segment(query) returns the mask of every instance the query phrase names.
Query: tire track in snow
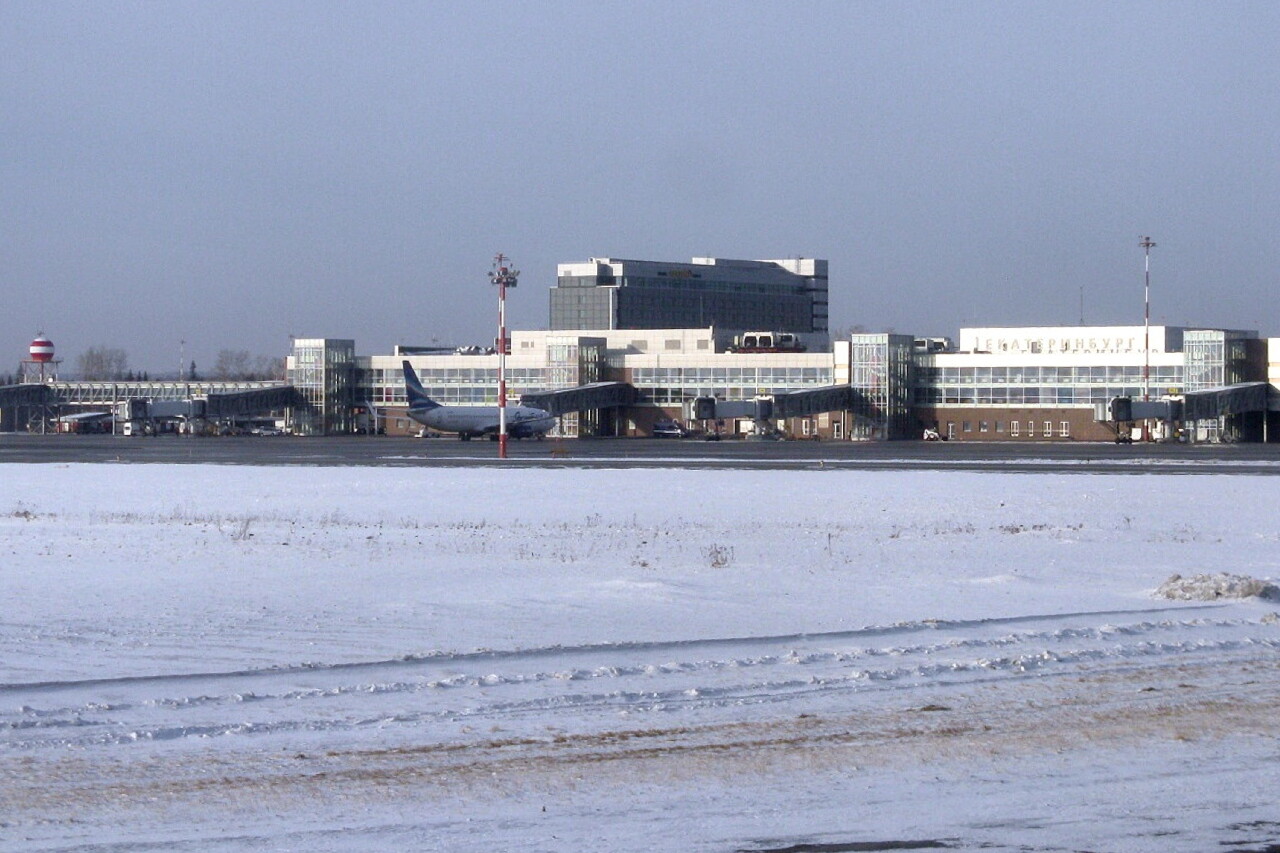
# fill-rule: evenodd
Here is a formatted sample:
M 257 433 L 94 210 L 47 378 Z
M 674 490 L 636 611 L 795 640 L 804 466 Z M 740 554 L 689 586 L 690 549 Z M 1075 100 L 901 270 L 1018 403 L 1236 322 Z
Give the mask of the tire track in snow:
M 1068 622 L 1101 617 L 1131 617 L 1141 614 L 1185 613 L 1197 610 L 1209 610 L 1228 606 L 1212 604 L 1109 611 L 1085 611 L 1060 614 L 1034 615 L 972 620 L 927 620 L 841 631 L 741 637 L 555 646 L 526 649 L 504 650 L 483 649 L 467 652 L 434 651 L 423 654 L 411 654 L 395 659 L 333 663 L 308 663 L 270 668 L 154 675 L 140 675 L 68 680 L 0 683 L 0 700 L 12 692 L 133 684 L 143 684 L 208 679 L 270 677 L 299 672 L 311 673 L 319 670 L 348 671 L 414 666 L 426 662 L 439 663 L 533 658 L 597 652 L 654 651 L 796 643 L 829 640 L 836 641 L 899 635 L 925 631 L 952 630 L 1032 623 Z
M 0 748 L 19 752 L 226 737 L 259 741 L 320 732 L 402 732 L 406 737 L 438 732 L 445 723 L 535 721 L 552 712 L 595 725 L 620 713 L 717 718 L 748 706 L 851 705 L 871 703 L 880 692 L 921 693 L 1038 677 L 1179 666 L 1187 662 L 1274 657 L 1280 649 L 1280 628 L 1263 620 L 1198 617 L 1206 608 L 1180 607 L 1138 611 L 1019 617 L 1013 619 L 917 623 L 824 634 L 623 644 L 416 656 L 390 661 L 223 673 L 0 686 Z M 1114 618 L 1161 615 L 1197 618 L 1127 621 Z
M 857 772 L 860 768 L 1043 753 L 1156 740 L 1213 739 L 1234 735 L 1274 738 L 1272 721 L 1280 709 L 1280 662 L 1273 658 L 1221 677 L 1221 661 L 1134 668 L 1139 684 L 1161 683 L 1160 689 L 1134 689 L 1135 683 L 1106 672 L 1069 679 L 1021 679 L 1004 690 L 963 689 L 949 705 L 918 705 L 916 694 L 896 695 L 872 708 L 705 722 L 669 718 L 586 731 L 565 730 L 532 734 L 479 734 L 437 741 L 373 746 L 325 739 L 319 754 L 257 748 L 191 752 L 153 751 L 140 761 L 126 756 L 97 756 L 81 750 L 55 750 L 29 771 L 25 784 L 16 774 L 4 794 L 32 820 L 74 802 L 80 820 L 91 821 L 182 809 L 203 811 L 249 801 L 271 808 L 295 808 L 299 803 L 390 802 L 402 797 L 419 806 L 425 796 L 456 797 L 459 791 L 507 793 L 535 788 L 544 797 L 581 785 L 585 776 L 606 789 L 714 774 L 728 778 L 780 772 Z M 1169 676 L 1211 683 L 1207 691 L 1167 681 Z M 0 753 L 0 779 L 10 763 Z M 119 772 L 128 766 L 144 772 Z

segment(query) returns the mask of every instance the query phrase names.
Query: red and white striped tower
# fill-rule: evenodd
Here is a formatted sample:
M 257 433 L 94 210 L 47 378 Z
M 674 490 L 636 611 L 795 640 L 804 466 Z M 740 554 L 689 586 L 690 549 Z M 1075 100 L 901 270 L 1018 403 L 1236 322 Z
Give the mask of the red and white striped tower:
M 56 378 L 57 365 L 61 362 L 55 358 L 55 346 L 41 331 L 32 341 L 29 347 L 28 358 L 22 360 L 23 370 L 23 375 L 19 380 L 25 382 L 38 382 L 43 383 L 50 379 Z
M 62 362 L 55 358 L 54 344 L 40 331 L 30 344 L 27 358 L 22 360 L 20 382 L 25 383 L 37 382 L 41 384 L 57 379 L 57 366 Z M 41 403 L 38 407 L 40 427 L 39 433 L 46 434 L 50 411 L 47 404 Z
M 505 358 L 509 349 L 509 339 L 506 326 L 505 311 L 506 288 L 517 286 L 519 271 L 506 266 L 509 259 L 499 252 L 495 257 L 489 276 L 491 283 L 499 287 L 499 311 L 497 347 L 498 361 L 499 455 L 502 459 L 507 458 L 507 450 L 508 436 L 506 422 L 506 407 L 507 395 L 505 375 Z
M 39 363 L 47 363 L 52 361 L 55 353 L 54 344 L 40 332 L 32 342 L 29 348 L 29 353 L 32 361 Z

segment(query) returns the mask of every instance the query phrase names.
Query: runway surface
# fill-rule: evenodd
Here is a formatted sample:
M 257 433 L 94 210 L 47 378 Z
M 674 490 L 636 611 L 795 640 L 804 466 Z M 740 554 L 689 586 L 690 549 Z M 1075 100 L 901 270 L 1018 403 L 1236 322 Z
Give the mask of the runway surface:
M 164 463 L 311 466 L 380 466 L 645 467 L 769 469 L 896 469 L 1143 473 L 1232 474 L 1274 475 L 1280 473 L 1280 445 L 1181 444 L 1119 445 L 1100 443 L 941 442 L 723 441 L 640 439 L 578 439 L 510 442 L 508 460 L 499 460 L 494 442 L 390 437 L 139 437 L 0 434 L 0 463 L 104 463 L 127 464 Z

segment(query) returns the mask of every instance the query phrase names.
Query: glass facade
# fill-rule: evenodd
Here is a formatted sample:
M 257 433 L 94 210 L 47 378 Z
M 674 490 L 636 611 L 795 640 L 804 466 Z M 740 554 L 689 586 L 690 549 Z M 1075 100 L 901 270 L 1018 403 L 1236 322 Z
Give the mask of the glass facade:
M 339 434 L 353 431 L 356 393 L 355 345 L 353 340 L 339 339 L 295 339 L 287 379 L 294 386 L 305 401 L 305 405 L 293 410 L 293 429 L 300 434 Z
M 569 336 L 549 336 L 546 342 L 548 364 L 546 372 L 550 389 L 571 388 L 602 381 L 606 370 L 606 343 L 604 339 Z M 561 415 L 554 434 L 570 437 L 601 434 L 605 431 L 600 412 L 596 411 L 572 412 Z
M 914 402 L 917 406 L 933 406 L 957 404 L 988 405 L 1071 405 L 1104 403 L 1117 396 L 1141 398 L 1143 391 L 1143 367 L 1139 365 L 1109 366 L 942 366 L 926 364 L 920 367 Z M 1150 367 L 1151 394 L 1155 396 L 1181 392 L 1184 372 L 1182 365 L 1164 365 Z
M 427 394 L 439 403 L 446 405 L 497 405 L 497 376 L 496 359 L 484 359 L 496 365 L 492 367 L 452 367 L 414 366 Z M 360 398 L 381 406 L 407 406 L 402 368 L 379 368 L 361 371 Z M 546 390 L 546 371 L 540 368 L 515 368 L 508 366 L 506 370 L 509 401 L 517 401 L 522 393 Z
M 617 310 L 617 288 L 605 286 L 598 287 L 566 286 L 561 282 L 551 293 L 551 329 L 603 329 L 626 328 L 618 323 Z
M 1186 368 L 1186 391 L 1201 391 L 1247 382 L 1250 378 L 1247 341 L 1256 337 L 1250 333 L 1216 330 L 1196 330 L 1187 332 L 1184 337 L 1184 349 Z M 1239 417 L 1224 416 L 1197 422 L 1193 434 L 1194 440 L 1216 441 L 1224 439 L 1239 440 L 1243 423 Z
M 646 261 L 597 261 L 563 266 L 549 297 L 551 329 L 634 329 L 716 327 L 725 329 L 787 331 L 799 333 L 823 333 L 827 331 L 828 300 L 826 261 L 722 261 L 706 258 L 688 265 Z M 595 274 L 583 274 L 589 269 L 596 269 Z
M 713 326 L 731 329 L 755 329 L 812 332 L 812 308 L 807 295 L 798 291 L 771 294 L 685 286 L 676 288 L 648 287 L 641 289 L 620 288 L 617 292 L 617 314 L 620 328 L 672 328 L 684 325 L 699 327 Z
M 911 407 L 913 386 L 916 382 L 912 335 L 880 334 L 855 334 L 851 336 L 850 367 L 850 381 L 855 398 L 849 437 L 862 440 L 892 440 L 915 437 Z
M 714 397 L 721 400 L 738 401 L 833 384 L 833 365 L 821 366 L 778 367 L 772 366 L 748 367 L 739 366 L 729 367 L 700 366 L 694 367 L 636 367 L 629 371 L 631 384 L 638 390 L 638 403 L 662 406 L 681 405 L 698 397 Z
M 1186 391 L 1197 391 L 1249 381 L 1248 341 L 1256 337 L 1251 334 L 1219 330 L 1196 330 L 1187 332 L 1184 337 L 1184 349 L 1186 364 Z

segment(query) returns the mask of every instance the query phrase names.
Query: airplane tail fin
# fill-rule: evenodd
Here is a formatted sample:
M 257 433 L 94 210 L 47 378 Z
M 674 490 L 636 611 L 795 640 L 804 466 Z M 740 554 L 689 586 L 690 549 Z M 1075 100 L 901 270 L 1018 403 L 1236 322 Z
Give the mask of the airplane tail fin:
M 410 410 L 427 410 L 436 408 L 441 405 L 430 398 L 426 393 L 409 361 L 405 359 L 402 364 L 406 390 Z

